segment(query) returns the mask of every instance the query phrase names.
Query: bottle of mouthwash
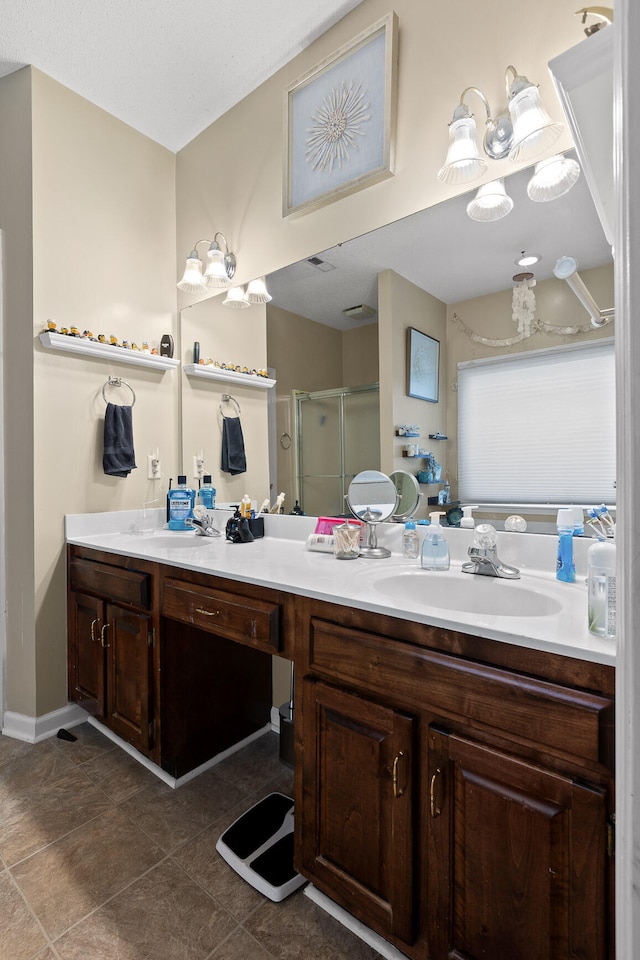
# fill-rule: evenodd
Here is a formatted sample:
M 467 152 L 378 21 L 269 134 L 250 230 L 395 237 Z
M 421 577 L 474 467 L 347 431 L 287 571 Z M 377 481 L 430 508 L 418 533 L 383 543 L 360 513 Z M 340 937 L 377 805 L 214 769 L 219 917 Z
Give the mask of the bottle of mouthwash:
M 203 482 L 198 493 L 198 502 L 204 506 L 207 510 L 211 510 L 215 508 L 216 489 L 212 484 L 212 476 L 204 474 Z
M 170 530 L 188 530 L 193 529 L 186 521 L 193 517 L 193 509 L 195 502 L 195 491 L 187 486 L 187 482 L 186 475 L 179 475 L 177 486 L 169 490 L 168 496 L 169 510 L 169 521 L 168 526 Z

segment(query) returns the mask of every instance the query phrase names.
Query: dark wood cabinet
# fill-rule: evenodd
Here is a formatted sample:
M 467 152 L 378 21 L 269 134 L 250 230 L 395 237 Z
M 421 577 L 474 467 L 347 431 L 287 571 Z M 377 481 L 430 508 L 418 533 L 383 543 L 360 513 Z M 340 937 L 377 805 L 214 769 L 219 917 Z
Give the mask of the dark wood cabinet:
M 312 601 L 301 602 L 298 656 L 296 805 L 298 869 L 326 894 L 415 960 L 567 960 L 605 960 L 613 957 L 612 890 L 613 862 L 608 844 L 613 810 L 613 670 L 552 655 L 526 651 L 422 625 Z
M 155 736 L 153 702 L 153 650 L 155 631 L 151 614 L 133 607 L 147 602 L 146 579 L 141 581 L 139 573 L 125 570 L 109 570 L 106 565 L 83 559 L 70 567 L 68 602 L 69 640 L 69 696 L 92 715 L 98 718 L 128 742 L 147 755 L 153 754 Z M 111 601 L 122 597 L 127 607 Z M 94 590 L 96 595 L 86 593 L 78 587 Z M 140 582 L 145 583 L 145 590 L 140 592 Z
M 430 960 L 517 957 L 521 960 L 566 960 L 569 956 L 602 960 L 606 955 L 606 793 L 601 787 L 580 782 L 453 733 L 432 727 L 429 734 L 429 765 L 428 878 L 427 899 Z
M 365 917 L 380 932 L 410 943 L 413 937 L 413 876 L 415 803 L 413 769 L 417 739 L 417 723 L 413 717 L 348 692 L 306 678 L 303 689 L 304 745 L 302 777 L 305 785 L 317 785 L 308 798 L 309 813 L 302 836 L 301 861 L 318 886 L 333 897 L 337 893 L 351 911 Z

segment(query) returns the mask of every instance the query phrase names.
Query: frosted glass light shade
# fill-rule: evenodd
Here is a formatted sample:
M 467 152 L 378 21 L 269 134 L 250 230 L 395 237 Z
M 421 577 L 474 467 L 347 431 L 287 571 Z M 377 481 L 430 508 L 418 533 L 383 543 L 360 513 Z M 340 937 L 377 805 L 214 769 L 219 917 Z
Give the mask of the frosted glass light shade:
M 228 275 L 225 254 L 214 241 L 207 253 L 207 266 L 204 275 L 205 282 L 209 288 L 224 288 L 230 286 L 231 282 L 230 276 Z
M 266 284 L 265 277 L 260 277 L 249 282 L 246 292 L 247 298 L 250 304 L 264 304 L 270 302 L 272 298 L 267 289 Z
M 499 220 L 509 214 L 513 207 L 513 201 L 506 193 L 503 179 L 498 179 L 480 187 L 472 201 L 467 206 L 467 213 L 470 218 L 477 221 L 486 222 Z
M 476 125 L 473 117 L 469 116 L 453 121 L 449 126 L 450 142 L 445 162 L 438 172 L 437 177 L 440 182 L 454 185 L 472 181 L 477 179 L 485 173 L 488 167 L 487 161 L 480 156 L 476 138 Z
M 178 282 L 177 286 L 181 291 L 193 294 L 207 292 L 207 286 L 203 277 L 203 263 L 197 255 L 196 251 L 192 251 L 187 260 L 184 273 L 182 279 Z
M 235 308 L 248 308 L 250 304 L 243 286 L 239 286 L 237 287 L 233 287 L 228 291 L 223 303 L 224 306 Z
M 509 154 L 509 160 L 513 162 L 532 159 L 544 152 L 557 140 L 564 128 L 563 124 L 553 121 L 543 108 L 537 87 L 530 83 L 514 95 L 509 102 L 509 110 L 513 125 L 513 145 Z
M 540 161 L 536 164 L 534 173 L 527 186 L 527 194 L 532 201 L 539 202 L 546 202 L 561 197 L 571 189 L 577 181 L 580 175 L 580 167 L 577 161 L 558 154 Z

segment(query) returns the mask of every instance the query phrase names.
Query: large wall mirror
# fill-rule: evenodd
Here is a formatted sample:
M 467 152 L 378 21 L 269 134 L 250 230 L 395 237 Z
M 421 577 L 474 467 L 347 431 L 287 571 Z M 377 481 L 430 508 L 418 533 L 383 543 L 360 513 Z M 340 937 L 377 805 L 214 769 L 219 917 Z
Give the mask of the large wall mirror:
M 271 497 L 283 489 L 291 506 L 297 497 L 308 514 L 344 512 L 344 494 L 353 476 L 364 468 L 382 469 L 386 474 L 404 468 L 417 475 L 423 461 L 406 458 L 408 439 L 396 435 L 401 424 L 418 425 L 421 437 L 410 442 L 433 453 L 442 466 L 441 481 L 449 480 L 455 497 L 457 478 L 457 365 L 460 361 L 552 347 L 595 337 L 612 337 L 615 325 L 593 329 L 587 312 L 566 283 L 552 276 L 557 258 L 573 256 L 590 293 L 602 308 L 613 307 L 613 268 L 611 251 L 602 230 L 583 175 L 566 195 L 545 204 L 531 201 L 526 192 L 532 170 L 522 170 L 505 180 L 514 207 L 509 215 L 495 222 L 473 222 L 465 209 L 476 191 L 450 200 L 287 267 L 266 278 L 272 300 L 267 307 L 222 311 L 218 302 L 204 301 L 182 312 L 182 340 L 187 362 L 190 341 L 200 340 L 209 356 L 214 342 L 220 358 L 234 351 L 250 365 L 259 327 L 254 310 L 265 310 L 267 361 L 278 382 L 267 404 L 261 390 L 246 398 L 246 416 L 258 416 L 262 425 L 257 455 L 270 461 Z M 406 329 L 417 328 L 440 342 L 440 389 L 437 403 L 410 398 L 406 388 Z M 527 269 L 535 274 L 536 317 L 551 326 L 586 326 L 578 335 L 539 331 L 515 344 L 500 347 L 483 341 L 512 340 L 518 329 L 512 318 L 513 277 Z M 189 464 L 197 442 L 192 423 L 199 418 L 185 395 L 183 406 L 185 464 Z M 535 265 L 526 269 L 515 264 L 522 251 L 541 256 Z M 427 514 L 427 498 L 438 491 L 425 485 L 420 514 Z M 225 501 L 242 495 L 244 482 L 231 487 Z M 440 441 L 428 437 L 438 432 L 449 439 Z

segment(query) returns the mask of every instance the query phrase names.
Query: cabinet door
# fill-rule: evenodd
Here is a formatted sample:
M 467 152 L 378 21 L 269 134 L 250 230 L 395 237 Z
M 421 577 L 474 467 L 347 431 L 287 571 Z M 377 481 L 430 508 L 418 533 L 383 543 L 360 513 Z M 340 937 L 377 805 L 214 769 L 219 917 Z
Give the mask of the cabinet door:
M 106 635 L 108 669 L 107 692 L 108 725 L 120 736 L 145 752 L 151 747 L 154 735 L 151 698 L 153 636 L 150 617 L 110 604 L 106 604 Z
M 303 804 L 298 835 L 302 843 L 303 871 L 323 890 L 379 933 L 411 943 L 413 936 L 413 814 L 414 768 L 416 721 L 403 713 L 307 678 L 303 684 Z
M 604 792 L 460 737 L 431 728 L 429 735 L 429 853 L 427 877 L 430 951 L 431 960 L 511 957 L 520 960 L 566 960 L 570 957 L 592 960 L 605 958 L 607 941 L 605 895 L 606 820 Z
M 105 717 L 105 653 L 102 643 L 101 631 L 104 624 L 103 615 L 103 602 L 94 597 L 73 591 L 70 593 L 69 614 L 69 671 L 68 696 L 89 713 L 98 717 Z

